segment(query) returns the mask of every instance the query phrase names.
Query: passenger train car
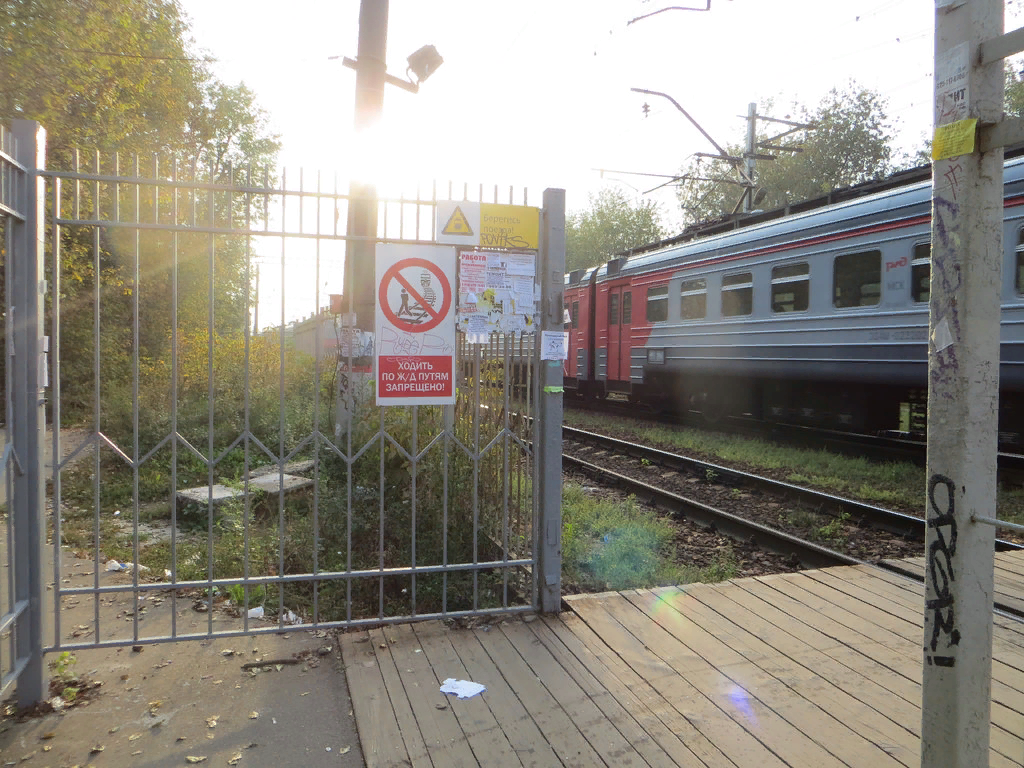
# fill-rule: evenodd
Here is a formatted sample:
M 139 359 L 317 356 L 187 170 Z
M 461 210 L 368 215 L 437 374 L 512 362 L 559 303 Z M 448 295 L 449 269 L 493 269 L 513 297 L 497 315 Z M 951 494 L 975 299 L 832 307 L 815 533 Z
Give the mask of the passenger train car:
M 769 420 L 862 431 L 905 428 L 910 415 L 923 425 L 927 380 L 931 184 L 928 169 L 918 169 L 916 184 L 901 179 L 850 189 L 848 199 L 803 211 L 754 213 L 736 222 L 663 241 L 658 247 L 566 276 L 565 299 L 570 316 L 565 388 L 583 397 L 603 397 L 612 392 L 626 393 L 633 402 L 669 403 L 683 409 L 701 411 L 710 422 L 729 414 L 749 414 Z M 1024 431 L 1024 161 L 1021 157 L 1005 164 L 1000 385 L 1000 432 L 1019 437 Z

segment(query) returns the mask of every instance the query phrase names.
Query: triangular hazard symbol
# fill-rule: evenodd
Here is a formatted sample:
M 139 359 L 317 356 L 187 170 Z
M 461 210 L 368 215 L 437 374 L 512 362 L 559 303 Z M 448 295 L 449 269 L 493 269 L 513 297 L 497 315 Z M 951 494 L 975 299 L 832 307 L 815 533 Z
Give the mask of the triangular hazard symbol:
M 454 211 L 443 229 L 441 234 L 450 235 L 460 235 L 473 236 L 474 234 L 466 217 L 458 206 Z

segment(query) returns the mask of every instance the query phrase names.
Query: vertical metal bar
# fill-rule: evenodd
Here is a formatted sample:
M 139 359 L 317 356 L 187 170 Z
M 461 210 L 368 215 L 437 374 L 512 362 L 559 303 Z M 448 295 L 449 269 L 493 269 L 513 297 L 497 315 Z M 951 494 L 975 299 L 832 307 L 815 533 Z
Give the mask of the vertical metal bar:
M 384 531 L 385 509 L 384 496 L 386 491 L 385 472 L 385 452 L 387 443 L 384 437 L 384 408 L 379 408 L 379 422 L 378 439 L 380 444 L 379 455 L 379 538 L 378 561 L 381 574 L 378 578 L 379 590 L 379 602 L 378 613 L 380 618 L 384 618 L 384 582 L 383 571 L 385 566 L 384 559 Z
M 171 528 L 170 580 L 172 585 L 177 584 L 177 519 L 178 505 L 177 496 L 178 446 L 179 442 L 178 417 L 178 238 L 177 226 L 179 219 L 178 161 L 176 157 L 172 160 L 171 175 L 172 180 L 171 223 L 175 228 L 171 234 L 172 264 L 171 287 L 171 370 L 170 395 L 171 459 L 170 484 Z M 171 589 L 171 637 L 177 637 L 177 605 L 178 589 Z
M 3 260 L 4 279 L 4 306 L 11 309 L 4 313 L 5 397 L 5 424 L 13 425 L 13 377 L 15 348 L 13 331 L 14 301 L 12 288 L 15 277 L 14 220 L 9 218 L 4 229 L 4 240 L 5 254 L 11 255 Z M 13 482 L 15 464 L 9 457 L 4 466 L 5 488 L 4 500 L 7 505 L 9 514 L 5 527 L 6 535 L 6 551 L 8 556 L 7 589 L 7 610 L 13 611 L 16 603 L 15 582 L 17 551 L 14 545 Z M 28 184 L 16 184 L 21 171 L 10 167 L 5 163 L 3 178 L 3 199 L 20 211 L 24 211 L 26 200 L 21 188 L 27 188 Z M 0 147 L 14 157 L 12 135 L 0 124 Z M 17 663 L 16 632 L 10 632 L 8 642 L 9 655 L 13 664 Z M 13 443 L 13 436 L 9 428 L 5 433 L 4 451 Z
M 472 492 L 473 534 L 473 563 L 477 564 L 479 560 L 479 509 L 480 463 L 480 424 L 481 402 L 481 345 L 474 345 L 474 397 L 473 420 L 473 469 Z M 478 610 L 478 590 L 479 570 L 473 568 L 473 610 Z
M 61 229 L 57 221 L 60 217 L 61 207 L 61 180 L 58 176 L 53 181 L 52 269 L 50 357 L 53 375 L 51 381 L 52 407 L 52 470 L 53 524 L 52 545 L 53 571 L 53 610 L 54 646 L 60 639 L 60 584 L 60 548 L 62 536 L 61 478 L 60 461 L 62 456 L 60 436 L 61 414 L 60 358 L 61 310 L 60 294 L 61 288 L 61 256 L 60 241 Z
M 534 360 L 539 369 L 538 412 L 535 427 L 536 462 L 540 499 L 537 524 L 540 529 L 540 549 L 536 554 L 541 577 L 541 610 L 548 613 L 559 612 L 561 601 L 561 430 L 563 413 L 562 380 L 562 360 L 540 360 L 541 338 L 535 338 Z M 548 189 L 544 191 L 542 215 L 542 245 L 538 270 L 541 287 L 540 331 L 562 332 L 562 295 L 564 287 L 565 239 L 565 191 L 557 189 Z
M 323 317 L 320 304 L 320 283 L 322 212 L 322 177 L 318 171 L 316 187 L 316 219 L 314 304 L 315 310 L 314 345 L 315 349 L 314 366 L 313 421 L 314 446 L 313 489 L 313 573 L 318 574 L 320 569 L 319 558 L 319 517 L 320 465 L 320 374 L 323 355 L 322 326 Z M 319 580 L 313 580 L 313 624 L 319 623 Z
M 245 247 L 245 299 L 246 315 L 244 333 L 243 364 L 243 529 L 243 578 L 248 582 L 251 575 L 250 566 L 250 526 L 251 506 L 250 483 L 250 462 L 251 430 L 250 417 L 251 401 L 250 397 L 251 345 L 251 335 L 253 331 L 248 314 L 251 298 L 251 287 L 252 237 L 247 235 Z M 250 162 L 246 171 L 246 185 L 244 218 L 246 231 L 251 231 L 251 197 L 252 169 Z M 247 633 L 249 629 L 250 587 L 246 582 L 243 591 L 243 628 Z
M 208 353 L 207 369 L 208 377 L 208 417 L 207 454 L 206 459 L 208 480 L 207 519 L 207 634 L 213 634 L 213 584 L 214 559 L 213 540 L 214 508 L 213 502 L 215 434 L 215 339 L 214 335 L 215 323 L 215 237 L 212 231 L 207 235 L 208 265 Z M 207 189 L 207 216 L 208 226 L 212 230 L 215 224 L 215 201 L 212 183 L 214 179 L 214 166 L 211 160 L 206 180 L 212 185 Z
M 993 552 L 995 528 L 971 521 L 973 512 L 995 509 L 1000 341 L 1004 149 L 978 149 L 937 158 L 933 165 L 926 510 L 926 565 L 923 648 L 921 766 L 988 765 L 989 759 L 991 704 L 994 569 Z M 935 102 L 936 148 L 941 147 L 940 132 L 948 123 L 974 136 L 974 126 L 968 120 L 994 124 L 1003 118 L 1004 77 L 1002 64 L 978 64 L 979 44 L 1002 35 L 1004 13 L 1002 0 L 979 0 L 969 3 L 938 0 L 936 7 Z
M 417 498 L 416 494 L 418 465 L 417 457 L 418 449 L 418 422 L 419 406 L 412 405 L 412 432 L 411 453 L 412 459 L 410 463 L 411 479 L 410 519 L 411 523 L 411 561 L 410 565 L 413 570 L 411 577 L 411 603 L 412 615 L 416 616 L 416 592 L 417 580 L 415 570 L 417 562 L 417 532 L 416 528 L 417 510 Z
M 44 698 L 46 673 L 43 650 L 45 633 L 44 622 L 46 535 L 43 446 L 45 427 L 45 413 L 42 389 L 42 335 L 44 316 L 45 181 L 39 172 L 45 168 L 46 131 L 36 121 L 14 120 L 12 124 L 17 161 L 28 170 L 20 207 L 25 216 L 24 222 L 11 222 L 15 231 L 13 253 L 19 255 L 14 273 L 14 361 L 13 390 L 14 412 L 11 426 L 15 450 L 24 471 L 15 477 L 11 519 L 14 523 L 14 548 L 21 556 L 14 561 L 15 571 L 10 576 L 15 582 L 16 600 L 29 600 L 29 608 L 15 624 L 17 656 L 28 660 L 18 678 L 17 695 L 19 705 L 27 706 Z
M 132 539 L 133 561 L 132 565 L 133 603 L 133 638 L 137 643 L 139 635 L 139 600 L 140 594 L 138 590 L 139 574 L 139 478 L 140 472 L 139 461 L 140 455 L 139 434 L 140 336 L 140 305 L 139 301 L 141 276 L 140 259 L 140 229 L 136 226 L 133 231 L 133 264 L 134 268 L 132 309 L 133 315 L 133 348 L 132 361 L 133 393 L 132 397 L 133 417 L 133 456 L 132 474 L 133 482 Z M 133 156 L 134 186 L 134 223 L 140 223 L 140 202 L 139 159 L 137 154 Z
M 102 353 L 100 331 L 101 309 L 101 270 L 100 227 L 95 225 L 92 230 L 93 268 L 94 272 L 93 297 L 93 356 L 94 398 L 93 429 L 95 441 L 93 451 L 94 464 L 93 469 L 94 524 L 93 528 L 94 544 L 93 558 L 95 563 L 100 563 L 100 525 L 101 503 L 100 485 L 101 473 L 101 444 L 99 440 L 102 424 L 100 360 Z M 101 639 L 100 608 L 98 595 L 100 572 L 98 567 L 93 569 L 94 640 L 98 643 Z M 94 184 L 93 194 L 94 220 L 99 221 L 101 216 L 100 185 L 98 179 Z M 94 152 L 94 168 L 98 177 L 101 165 L 99 151 Z
M 508 583 L 509 573 L 507 565 L 509 557 L 509 476 L 510 472 L 509 461 L 509 445 L 511 400 L 510 395 L 515 381 L 516 373 L 511 376 L 506 375 L 503 386 L 502 461 L 501 479 L 502 483 L 502 558 L 507 567 L 502 568 L 503 584 L 503 607 L 508 607 Z M 509 339 L 510 334 L 506 334 L 504 353 L 504 368 L 506 372 L 516 370 L 512 367 L 513 359 L 510 348 Z M 497 194 L 497 185 L 494 192 Z
M 285 453 L 284 440 L 285 417 L 284 404 L 285 335 L 286 325 L 285 305 L 286 287 L 286 205 L 288 197 L 286 193 L 286 172 L 282 171 L 281 219 L 282 223 L 281 252 L 281 297 L 279 365 L 279 428 L 277 461 L 280 486 L 278 497 L 279 516 L 278 547 L 279 553 L 278 578 L 284 575 L 284 513 L 283 490 L 283 461 Z M 279 613 L 279 624 L 283 624 L 284 610 L 284 581 L 279 581 L 278 591 Z

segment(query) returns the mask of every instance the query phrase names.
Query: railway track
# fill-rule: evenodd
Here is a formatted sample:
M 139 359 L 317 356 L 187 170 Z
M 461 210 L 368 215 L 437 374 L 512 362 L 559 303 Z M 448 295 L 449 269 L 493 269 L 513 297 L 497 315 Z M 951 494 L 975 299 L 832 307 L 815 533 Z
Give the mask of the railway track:
M 922 551 L 925 530 L 923 519 L 879 507 L 762 477 L 730 468 L 563 426 L 563 439 L 576 453 L 563 452 L 564 467 L 582 473 L 603 484 L 610 485 L 671 513 L 705 527 L 710 527 L 735 540 L 755 544 L 758 548 L 797 560 L 805 568 L 819 568 L 840 565 L 870 564 L 921 581 L 917 576 L 908 570 L 882 562 L 886 557 L 864 558 L 809 540 L 734 512 L 727 511 L 637 477 L 634 472 L 624 473 L 579 456 L 579 445 L 591 446 L 590 453 L 600 460 L 599 454 L 629 457 L 646 469 L 655 468 L 660 472 L 685 473 L 695 477 L 713 477 L 715 482 L 789 500 L 796 505 L 809 506 L 836 519 L 856 518 L 873 532 L 881 531 L 904 540 L 914 555 Z M 995 602 L 996 609 L 1024 619 L 1024 612 L 1015 607 Z M 999 540 L 996 549 L 1001 551 L 1023 549 L 1023 545 Z
M 600 413 L 609 413 L 634 419 L 640 417 L 661 423 L 686 426 L 790 444 L 795 444 L 848 456 L 864 457 L 879 461 L 908 461 L 924 466 L 926 458 L 926 445 L 923 440 L 891 435 L 872 435 L 769 422 L 748 418 L 729 417 L 711 425 L 706 424 L 699 413 L 684 414 L 661 412 L 642 405 L 635 405 L 610 398 L 604 401 L 567 401 L 570 407 Z M 1019 447 L 1008 445 L 1000 447 L 997 458 L 1000 482 L 1015 485 L 1024 485 L 1024 454 L 1018 453 Z

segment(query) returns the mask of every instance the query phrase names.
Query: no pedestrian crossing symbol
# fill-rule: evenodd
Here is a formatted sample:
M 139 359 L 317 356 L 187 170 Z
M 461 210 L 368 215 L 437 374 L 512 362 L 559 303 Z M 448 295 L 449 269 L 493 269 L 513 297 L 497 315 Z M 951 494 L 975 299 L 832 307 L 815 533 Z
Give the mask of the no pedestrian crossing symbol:
M 441 405 L 454 403 L 455 323 L 454 291 L 456 270 L 455 248 L 448 246 L 396 244 L 378 244 L 376 251 L 376 316 L 375 363 L 378 405 Z

